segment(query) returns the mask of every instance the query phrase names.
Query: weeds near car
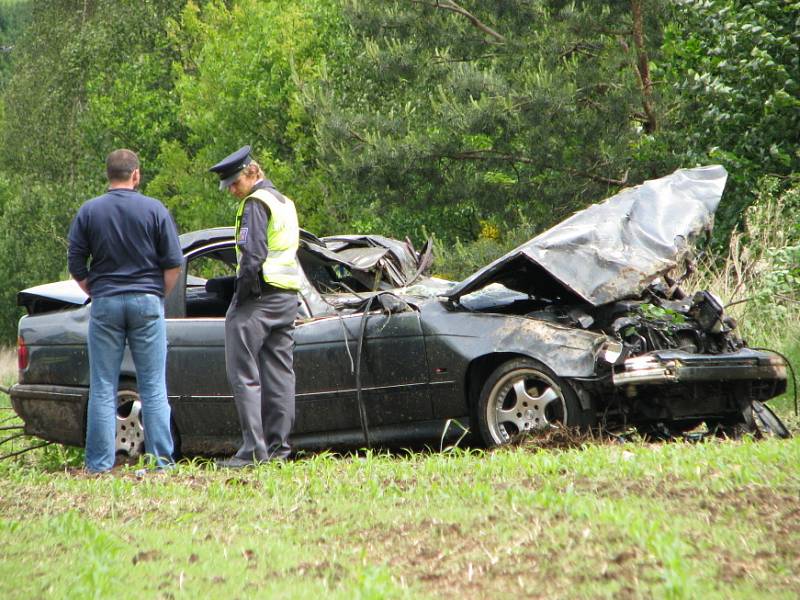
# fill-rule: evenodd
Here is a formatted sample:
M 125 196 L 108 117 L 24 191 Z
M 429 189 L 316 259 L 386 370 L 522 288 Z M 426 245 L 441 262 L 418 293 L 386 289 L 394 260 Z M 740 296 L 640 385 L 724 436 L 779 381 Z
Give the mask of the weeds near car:
M 6 384 L 16 379 L 18 366 L 17 361 L 16 348 L 0 347 L 0 382 L 4 382 Z

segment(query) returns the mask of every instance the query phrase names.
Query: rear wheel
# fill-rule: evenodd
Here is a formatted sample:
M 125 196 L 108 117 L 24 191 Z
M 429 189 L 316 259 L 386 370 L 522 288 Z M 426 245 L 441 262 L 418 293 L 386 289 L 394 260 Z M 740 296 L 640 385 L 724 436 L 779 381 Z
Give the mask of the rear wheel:
M 144 429 L 142 421 L 142 408 L 141 401 L 137 392 L 131 389 L 119 389 L 117 396 L 116 426 L 115 445 L 116 455 L 131 459 L 137 458 L 145 453 L 144 436 Z
M 115 450 L 118 460 L 124 462 L 133 462 L 145 453 L 144 428 L 142 417 L 142 404 L 138 392 L 131 387 L 119 389 L 117 395 Z M 174 420 L 170 418 L 170 427 L 174 448 L 173 455 L 176 459 L 180 457 L 180 438 Z
M 512 442 L 521 435 L 546 431 L 558 426 L 585 427 L 592 425 L 596 419 L 592 410 L 584 411 L 575 392 L 569 384 L 554 374 L 549 368 L 531 359 L 512 359 L 498 367 L 485 382 L 477 405 L 477 415 L 481 438 L 487 446 L 496 446 Z

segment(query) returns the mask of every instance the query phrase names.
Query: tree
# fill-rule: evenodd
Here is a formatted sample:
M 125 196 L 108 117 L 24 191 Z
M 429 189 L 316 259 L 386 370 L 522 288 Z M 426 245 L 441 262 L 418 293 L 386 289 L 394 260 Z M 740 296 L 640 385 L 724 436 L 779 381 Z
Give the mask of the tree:
M 165 140 L 158 161 L 161 169 L 147 190 L 165 200 L 180 224 L 190 229 L 232 223 L 235 203 L 222 197 L 207 169 L 222 157 L 245 144 L 251 144 L 260 163 L 279 188 L 296 201 L 304 226 L 318 231 L 338 226 L 329 215 L 323 183 L 316 173 L 316 150 L 312 136 L 313 128 L 305 108 L 298 100 L 298 90 L 305 85 L 314 85 L 325 65 L 327 55 L 335 53 L 344 33 L 335 0 L 303 0 L 297 2 L 243 0 L 235 3 L 213 1 L 201 6 L 189 1 L 178 18 L 171 20 L 170 38 L 181 53 L 175 67 L 180 119 L 186 128 L 186 139 Z
M 183 1 L 152 2 L 97 0 L 56 0 L 45 3 L 32 3 L 29 25 L 14 45 L 14 72 L 5 90 L 0 159 L 0 215 L 7 226 L 0 235 L 0 278 L 4 283 L 2 333 L 7 338 L 12 336 L 17 312 L 14 299 L 17 290 L 66 276 L 66 230 L 80 203 L 104 190 L 104 156 L 116 147 L 126 146 L 140 151 L 145 175 L 153 164 L 162 136 L 179 136 L 175 108 L 171 106 L 172 85 L 170 79 L 172 57 L 163 31 L 166 19 Z
M 322 167 L 340 194 L 343 210 L 361 228 L 401 235 L 433 230 L 444 239 L 475 239 L 482 230 L 501 231 L 526 221 L 546 225 L 626 184 L 632 144 L 641 134 L 642 86 L 636 66 L 638 57 L 632 49 L 633 20 L 630 5 L 611 3 L 530 2 L 511 0 L 489 3 L 468 2 L 399 1 L 379 3 L 351 0 L 345 4 L 345 17 L 352 31 L 352 46 L 328 66 L 327 77 L 320 87 L 304 87 L 304 103 L 314 120 Z M 647 84 L 648 100 L 652 109 L 654 94 Z M 640 47 L 646 42 L 642 24 Z
M 718 213 L 718 230 L 729 231 L 758 193 L 757 183 L 765 175 L 776 175 L 790 185 L 800 168 L 800 34 L 797 25 L 800 2 L 776 0 L 753 1 L 735 0 L 684 0 L 678 4 L 674 18 L 666 31 L 664 68 L 661 74 L 674 86 L 677 94 L 666 136 L 672 153 L 685 163 L 721 162 L 729 169 L 730 178 L 725 200 Z
M 33 2 L 29 0 L 6 0 L 0 4 L 0 90 L 5 85 L 12 71 L 14 49 L 18 36 L 23 30 L 30 17 Z
M 137 150 L 145 162 L 155 158 L 161 136 L 172 135 L 177 126 L 174 109 L 170 109 L 172 52 L 165 42 L 164 27 L 167 16 L 176 14 L 181 1 L 149 2 L 98 0 L 57 0 L 47 3 L 34 3 L 30 25 L 15 48 L 17 66 L 4 97 L 6 117 L 2 132 L 3 153 L 1 165 L 11 172 L 29 169 L 31 163 L 47 165 L 50 178 L 65 184 L 88 175 L 95 181 L 102 179 L 97 167 L 113 147 L 128 146 Z

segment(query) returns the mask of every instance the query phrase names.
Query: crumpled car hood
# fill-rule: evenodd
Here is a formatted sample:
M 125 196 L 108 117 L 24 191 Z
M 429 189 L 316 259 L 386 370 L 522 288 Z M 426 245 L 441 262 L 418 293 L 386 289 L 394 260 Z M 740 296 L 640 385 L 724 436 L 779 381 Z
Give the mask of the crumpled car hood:
M 544 298 L 574 300 L 579 299 L 597 306 L 621 299 L 639 296 L 648 285 L 684 260 L 693 241 L 704 231 L 710 231 L 728 174 L 721 165 L 703 167 L 677 170 L 673 174 L 626 189 L 606 200 L 579 212 L 488 265 L 449 290 L 445 296 L 454 301 L 491 283 L 499 283 L 513 290 Z

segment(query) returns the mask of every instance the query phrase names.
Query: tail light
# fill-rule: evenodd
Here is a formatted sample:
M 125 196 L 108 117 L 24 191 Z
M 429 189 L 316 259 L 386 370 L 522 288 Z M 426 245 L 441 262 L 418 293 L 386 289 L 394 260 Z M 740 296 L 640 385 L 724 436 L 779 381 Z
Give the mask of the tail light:
M 24 370 L 28 367 L 29 361 L 29 356 L 28 349 L 22 336 L 19 336 L 17 342 L 17 349 L 18 367 L 20 370 Z

